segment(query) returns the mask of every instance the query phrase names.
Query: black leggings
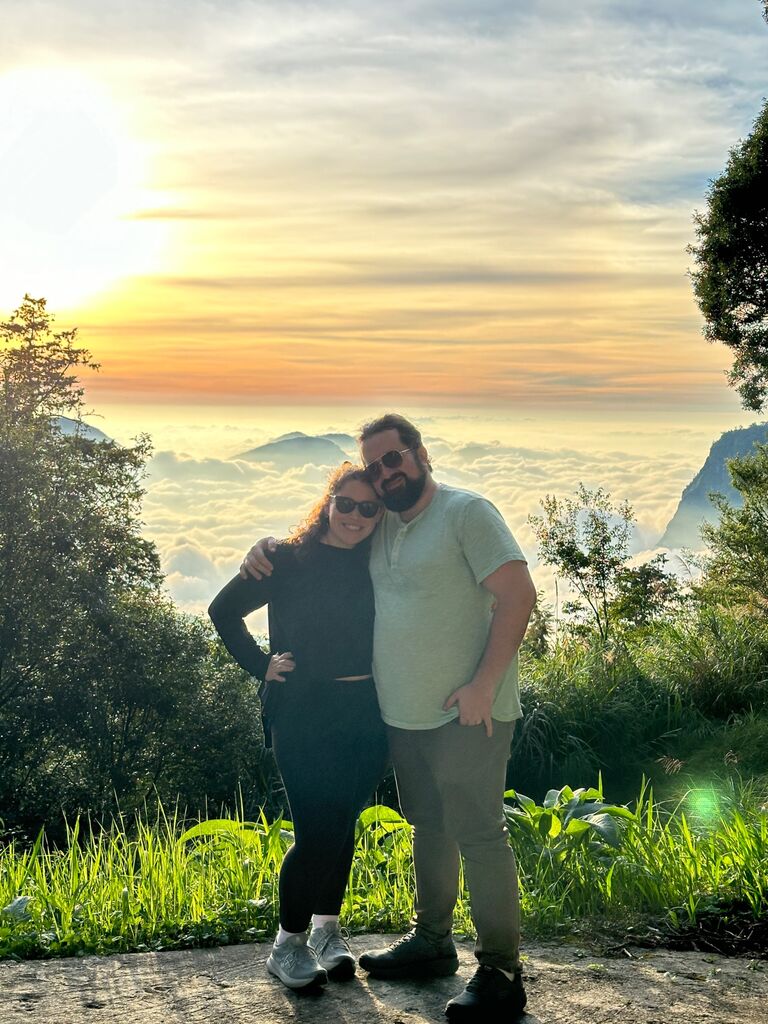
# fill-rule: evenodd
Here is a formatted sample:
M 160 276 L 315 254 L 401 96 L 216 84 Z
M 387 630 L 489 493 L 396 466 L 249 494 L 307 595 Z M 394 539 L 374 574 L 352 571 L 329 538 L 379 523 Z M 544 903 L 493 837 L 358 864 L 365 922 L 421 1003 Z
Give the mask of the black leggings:
M 302 932 L 308 927 L 312 915 L 339 915 L 353 857 L 356 821 L 384 771 L 387 761 L 387 741 L 372 680 L 297 684 L 288 679 L 268 715 L 275 757 L 284 783 L 294 827 L 294 843 L 283 860 L 279 878 L 280 924 L 288 932 Z

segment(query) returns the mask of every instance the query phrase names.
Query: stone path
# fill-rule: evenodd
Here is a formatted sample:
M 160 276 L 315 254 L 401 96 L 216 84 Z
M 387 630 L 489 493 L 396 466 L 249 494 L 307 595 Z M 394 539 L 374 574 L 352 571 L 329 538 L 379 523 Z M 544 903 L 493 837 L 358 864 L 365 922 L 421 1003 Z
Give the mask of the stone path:
M 459 990 L 475 966 L 470 943 L 459 943 L 461 965 L 459 976 L 422 983 L 374 981 L 362 974 L 347 983 L 332 983 L 318 993 L 292 993 L 265 972 L 268 945 L 236 946 L 214 949 L 19 963 L 0 962 L 0 1024 L 183 1024 L 281 1024 L 287 1022 L 322 1024 L 418 1024 L 444 1021 L 444 1002 Z M 631 949 L 632 956 L 607 957 L 571 946 L 526 944 L 525 981 L 530 1003 L 523 1024 L 724 1024 L 761 1024 L 768 1021 L 768 962 L 692 953 Z M 356 953 L 389 940 L 385 936 L 356 936 L 351 943 Z

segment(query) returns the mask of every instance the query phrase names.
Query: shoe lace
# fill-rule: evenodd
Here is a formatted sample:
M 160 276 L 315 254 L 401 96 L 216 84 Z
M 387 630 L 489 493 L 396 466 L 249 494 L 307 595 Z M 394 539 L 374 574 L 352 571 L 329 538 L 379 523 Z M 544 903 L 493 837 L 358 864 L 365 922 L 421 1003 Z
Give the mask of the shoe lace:
M 411 930 L 398 938 L 391 944 L 390 949 L 393 950 L 403 945 L 408 945 L 416 934 L 415 930 Z
M 319 955 L 329 948 L 336 952 L 342 951 L 349 952 L 348 940 L 349 934 L 347 930 L 337 927 L 334 929 L 327 929 L 322 935 L 319 942 L 315 945 L 315 951 Z

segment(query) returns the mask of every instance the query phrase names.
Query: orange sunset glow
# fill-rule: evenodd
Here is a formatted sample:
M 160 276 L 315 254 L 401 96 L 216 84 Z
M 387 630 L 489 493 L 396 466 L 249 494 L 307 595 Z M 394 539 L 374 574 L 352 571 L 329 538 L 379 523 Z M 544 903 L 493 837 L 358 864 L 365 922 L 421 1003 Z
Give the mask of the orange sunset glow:
M 764 44 L 758 10 L 726 13 L 714 2 L 697 8 L 696 24 L 666 19 L 662 5 L 642 19 L 589 6 L 554 19 L 544 4 L 487 7 L 473 20 L 426 3 L 415 20 L 408 5 L 234 5 L 215 14 L 202 4 L 142 12 L 134 23 L 107 11 L 87 43 L 79 32 L 83 7 L 63 2 L 51 6 L 58 17 L 32 26 L 32 10 L 17 6 L 9 20 L 0 90 L 3 168 L 0 302 L 10 312 L 25 293 L 46 297 L 62 326 L 76 325 L 104 371 L 87 385 L 94 402 L 323 404 L 404 401 L 442 405 L 621 407 L 736 407 L 724 384 L 727 353 L 705 345 L 688 275 L 694 213 L 733 142 L 747 129 L 764 86 L 754 59 Z M 712 65 L 729 88 L 714 85 Z

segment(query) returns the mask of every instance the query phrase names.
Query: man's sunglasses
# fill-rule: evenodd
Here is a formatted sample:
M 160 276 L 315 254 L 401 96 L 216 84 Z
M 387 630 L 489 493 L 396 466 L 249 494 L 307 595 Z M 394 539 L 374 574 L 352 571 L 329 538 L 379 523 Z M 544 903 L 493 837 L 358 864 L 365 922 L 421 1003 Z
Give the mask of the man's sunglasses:
M 402 450 L 390 450 L 377 459 L 369 463 L 365 466 L 366 474 L 370 480 L 376 480 L 381 474 L 383 466 L 389 469 L 394 469 L 403 464 L 403 455 L 416 450 L 416 448 L 407 448 Z
M 369 519 L 375 517 L 381 507 L 379 502 L 372 500 L 357 501 L 347 496 L 333 495 L 332 499 L 338 512 L 342 514 L 350 514 L 356 507 L 364 518 Z

